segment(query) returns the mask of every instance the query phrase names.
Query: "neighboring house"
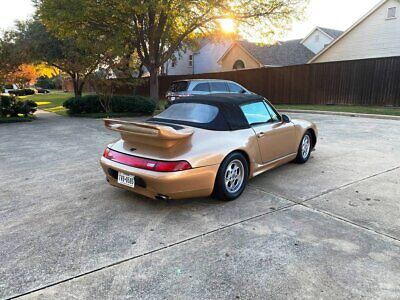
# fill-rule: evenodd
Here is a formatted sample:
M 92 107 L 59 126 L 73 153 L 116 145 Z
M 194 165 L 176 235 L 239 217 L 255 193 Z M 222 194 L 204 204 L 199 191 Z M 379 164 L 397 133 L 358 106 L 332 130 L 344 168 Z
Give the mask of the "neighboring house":
M 361 59 L 384 57 L 400 56 L 400 2 L 397 0 L 385 0 L 382 1 L 346 31 L 341 36 L 310 60 L 309 63 L 316 63 L 334 61 L 352 60 Z
M 325 47 L 331 43 L 343 33 L 342 31 L 320 27 L 316 27 L 303 39 L 294 40 L 282 42 L 272 45 L 262 45 L 245 41 L 215 41 L 211 39 L 203 39 L 199 40 L 197 50 L 189 49 L 179 51 L 174 54 L 174 58 L 168 61 L 164 66 L 164 74 L 169 75 L 182 75 L 208 73 L 234 70 L 236 69 L 268 67 L 272 67 L 305 64 L 320 51 Z
M 245 41 L 238 41 L 232 44 L 230 48 L 222 55 L 218 62 L 221 66 L 221 71 L 229 71 L 239 69 L 245 69 L 265 67 L 274 67 L 296 65 L 306 64 L 317 53 L 323 49 L 341 35 L 343 31 L 319 27 L 315 27 L 304 39 L 292 40 L 277 43 L 273 45 L 262 45 Z
M 221 71 L 221 67 L 218 63 L 218 60 L 233 43 L 230 41 L 215 41 L 208 39 L 202 39 L 199 43 L 198 50 L 188 49 L 184 51 L 183 50 L 175 53 L 173 58 L 166 63 L 164 67 L 164 73 L 167 75 L 182 75 L 217 72 Z
M 316 54 L 322 50 L 340 36 L 343 32 L 338 30 L 330 29 L 321 27 L 317 27 L 307 35 L 300 43 L 302 44 L 314 53 Z

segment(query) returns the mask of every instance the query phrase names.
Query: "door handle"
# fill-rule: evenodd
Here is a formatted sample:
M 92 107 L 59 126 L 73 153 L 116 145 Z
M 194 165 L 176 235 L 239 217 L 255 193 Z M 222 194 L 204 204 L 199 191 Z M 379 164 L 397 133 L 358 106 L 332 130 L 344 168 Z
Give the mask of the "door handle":
M 261 138 L 266 134 L 264 132 L 261 132 L 257 134 L 258 139 L 259 138 Z

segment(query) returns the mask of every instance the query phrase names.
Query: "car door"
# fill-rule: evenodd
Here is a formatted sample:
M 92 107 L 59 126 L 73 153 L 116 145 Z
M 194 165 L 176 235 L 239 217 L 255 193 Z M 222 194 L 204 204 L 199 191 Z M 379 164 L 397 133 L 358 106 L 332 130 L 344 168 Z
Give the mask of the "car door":
M 260 100 L 261 101 L 247 104 L 241 106 L 243 112 L 256 135 L 263 163 L 271 162 L 289 155 L 295 153 L 295 129 L 293 123 L 289 122 L 289 123 L 282 122 L 280 117 L 270 105 L 264 101 Z

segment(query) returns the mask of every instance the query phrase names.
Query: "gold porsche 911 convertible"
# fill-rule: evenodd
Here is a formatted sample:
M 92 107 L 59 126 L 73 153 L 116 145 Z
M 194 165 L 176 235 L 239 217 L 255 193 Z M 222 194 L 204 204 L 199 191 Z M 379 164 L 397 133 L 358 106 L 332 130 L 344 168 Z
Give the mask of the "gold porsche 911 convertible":
M 249 179 L 275 167 L 293 161 L 304 164 L 308 159 L 317 142 L 317 129 L 314 123 L 303 120 L 292 120 L 285 115 L 280 115 L 265 98 L 255 95 L 221 95 L 195 96 L 175 101 L 168 109 L 144 122 L 133 122 L 105 119 L 105 127 L 120 133 L 121 139 L 107 147 L 101 159 L 101 165 L 110 184 L 122 188 L 156 199 L 177 199 L 208 196 L 212 195 L 223 200 L 234 200 L 242 194 Z

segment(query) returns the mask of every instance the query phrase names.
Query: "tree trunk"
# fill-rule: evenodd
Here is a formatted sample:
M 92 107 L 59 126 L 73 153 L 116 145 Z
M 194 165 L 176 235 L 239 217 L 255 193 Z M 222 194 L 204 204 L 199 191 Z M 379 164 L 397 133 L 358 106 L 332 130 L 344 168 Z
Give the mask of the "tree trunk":
M 150 77 L 150 97 L 156 100 L 156 105 L 158 109 L 159 103 L 159 94 L 158 75 L 159 71 L 158 68 L 152 67 L 150 69 L 149 67 Z
M 83 87 L 85 83 L 85 82 L 80 79 L 78 74 L 73 75 L 75 76 L 71 76 L 73 84 L 74 92 L 74 96 L 77 97 L 81 97 L 82 95 Z
M 79 97 L 81 97 L 83 93 L 83 88 L 85 84 L 85 81 L 81 81 L 79 85 L 77 93 Z

